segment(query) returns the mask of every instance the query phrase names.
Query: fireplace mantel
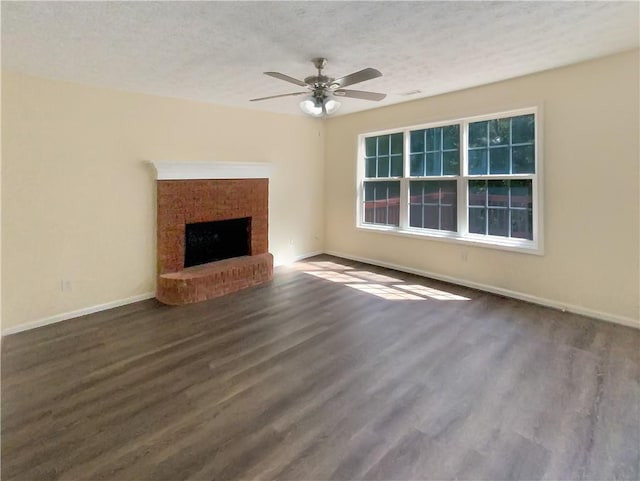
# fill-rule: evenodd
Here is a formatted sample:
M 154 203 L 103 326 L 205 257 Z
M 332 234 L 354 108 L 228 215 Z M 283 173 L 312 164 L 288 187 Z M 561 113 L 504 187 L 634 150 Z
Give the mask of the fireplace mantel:
M 216 179 L 268 179 L 271 175 L 271 164 L 267 163 L 241 162 L 191 162 L 169 161 L 150 161 L 156 171 L 156 176 L 157 180 L 193 180 Z

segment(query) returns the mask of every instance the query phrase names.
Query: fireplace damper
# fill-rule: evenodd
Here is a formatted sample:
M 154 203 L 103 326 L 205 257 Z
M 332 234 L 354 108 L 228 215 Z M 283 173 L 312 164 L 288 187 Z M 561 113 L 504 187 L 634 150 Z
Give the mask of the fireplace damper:
M 219 221 L 185 224 L 185 256 L 184 267 L 189 267 L 204 264 L 229 258 L 250 255 L 250 241 L 251 217 L 240 218 Z

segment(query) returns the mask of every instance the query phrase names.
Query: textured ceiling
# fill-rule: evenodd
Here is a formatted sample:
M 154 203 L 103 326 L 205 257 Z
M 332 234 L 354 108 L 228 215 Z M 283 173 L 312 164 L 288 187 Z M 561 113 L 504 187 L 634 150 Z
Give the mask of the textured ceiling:
M 278 71 L 300 79 L 315 73 L 310 58 L 322 55 L 330 60 L 324 73 L 337 78 L 369 66 L 383 71 L 383 77 L 349 87 L 389 94 L 382 103 L 343 98 L 339 115 L 493 82 L 638 47 L 640 2 L 223 2 L 110 2 L 2 2 L 2 68 L 47 77 L 119 89 L 285 113 L 300 114 L 297 96 L 249 104 L 248 99 L 302 90 L 294 85 L 262 75 L 262 71 Z

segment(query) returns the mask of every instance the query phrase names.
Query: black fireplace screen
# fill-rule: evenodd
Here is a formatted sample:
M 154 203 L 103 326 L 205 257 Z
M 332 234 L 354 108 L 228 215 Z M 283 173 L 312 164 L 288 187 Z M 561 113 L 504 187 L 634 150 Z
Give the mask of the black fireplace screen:
M 188 267 L 240 256 L 250 255 L 250 239 L 251 219 L 247 217 L 220 221 L 186 224 L 185 233 L 185 259 L 184 266 Z

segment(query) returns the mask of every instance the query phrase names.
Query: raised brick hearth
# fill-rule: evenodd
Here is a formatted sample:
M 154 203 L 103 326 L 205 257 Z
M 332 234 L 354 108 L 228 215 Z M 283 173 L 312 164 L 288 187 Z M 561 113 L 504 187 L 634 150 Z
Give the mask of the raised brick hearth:
M 222 179 L 218 180 L 157 180 L 157 231 L 158 277 L 156 297 L 163 303 L 175 305 L 197 302 L 213 298 L 270 280 L 273 275 L 273 257 L 268 251 L 268 179 Z M 239 218 L 250 217 L 250 255 L 227 259 L 184 269 L 185 247 L 185 225 L 189 223 L 205 222 Z

